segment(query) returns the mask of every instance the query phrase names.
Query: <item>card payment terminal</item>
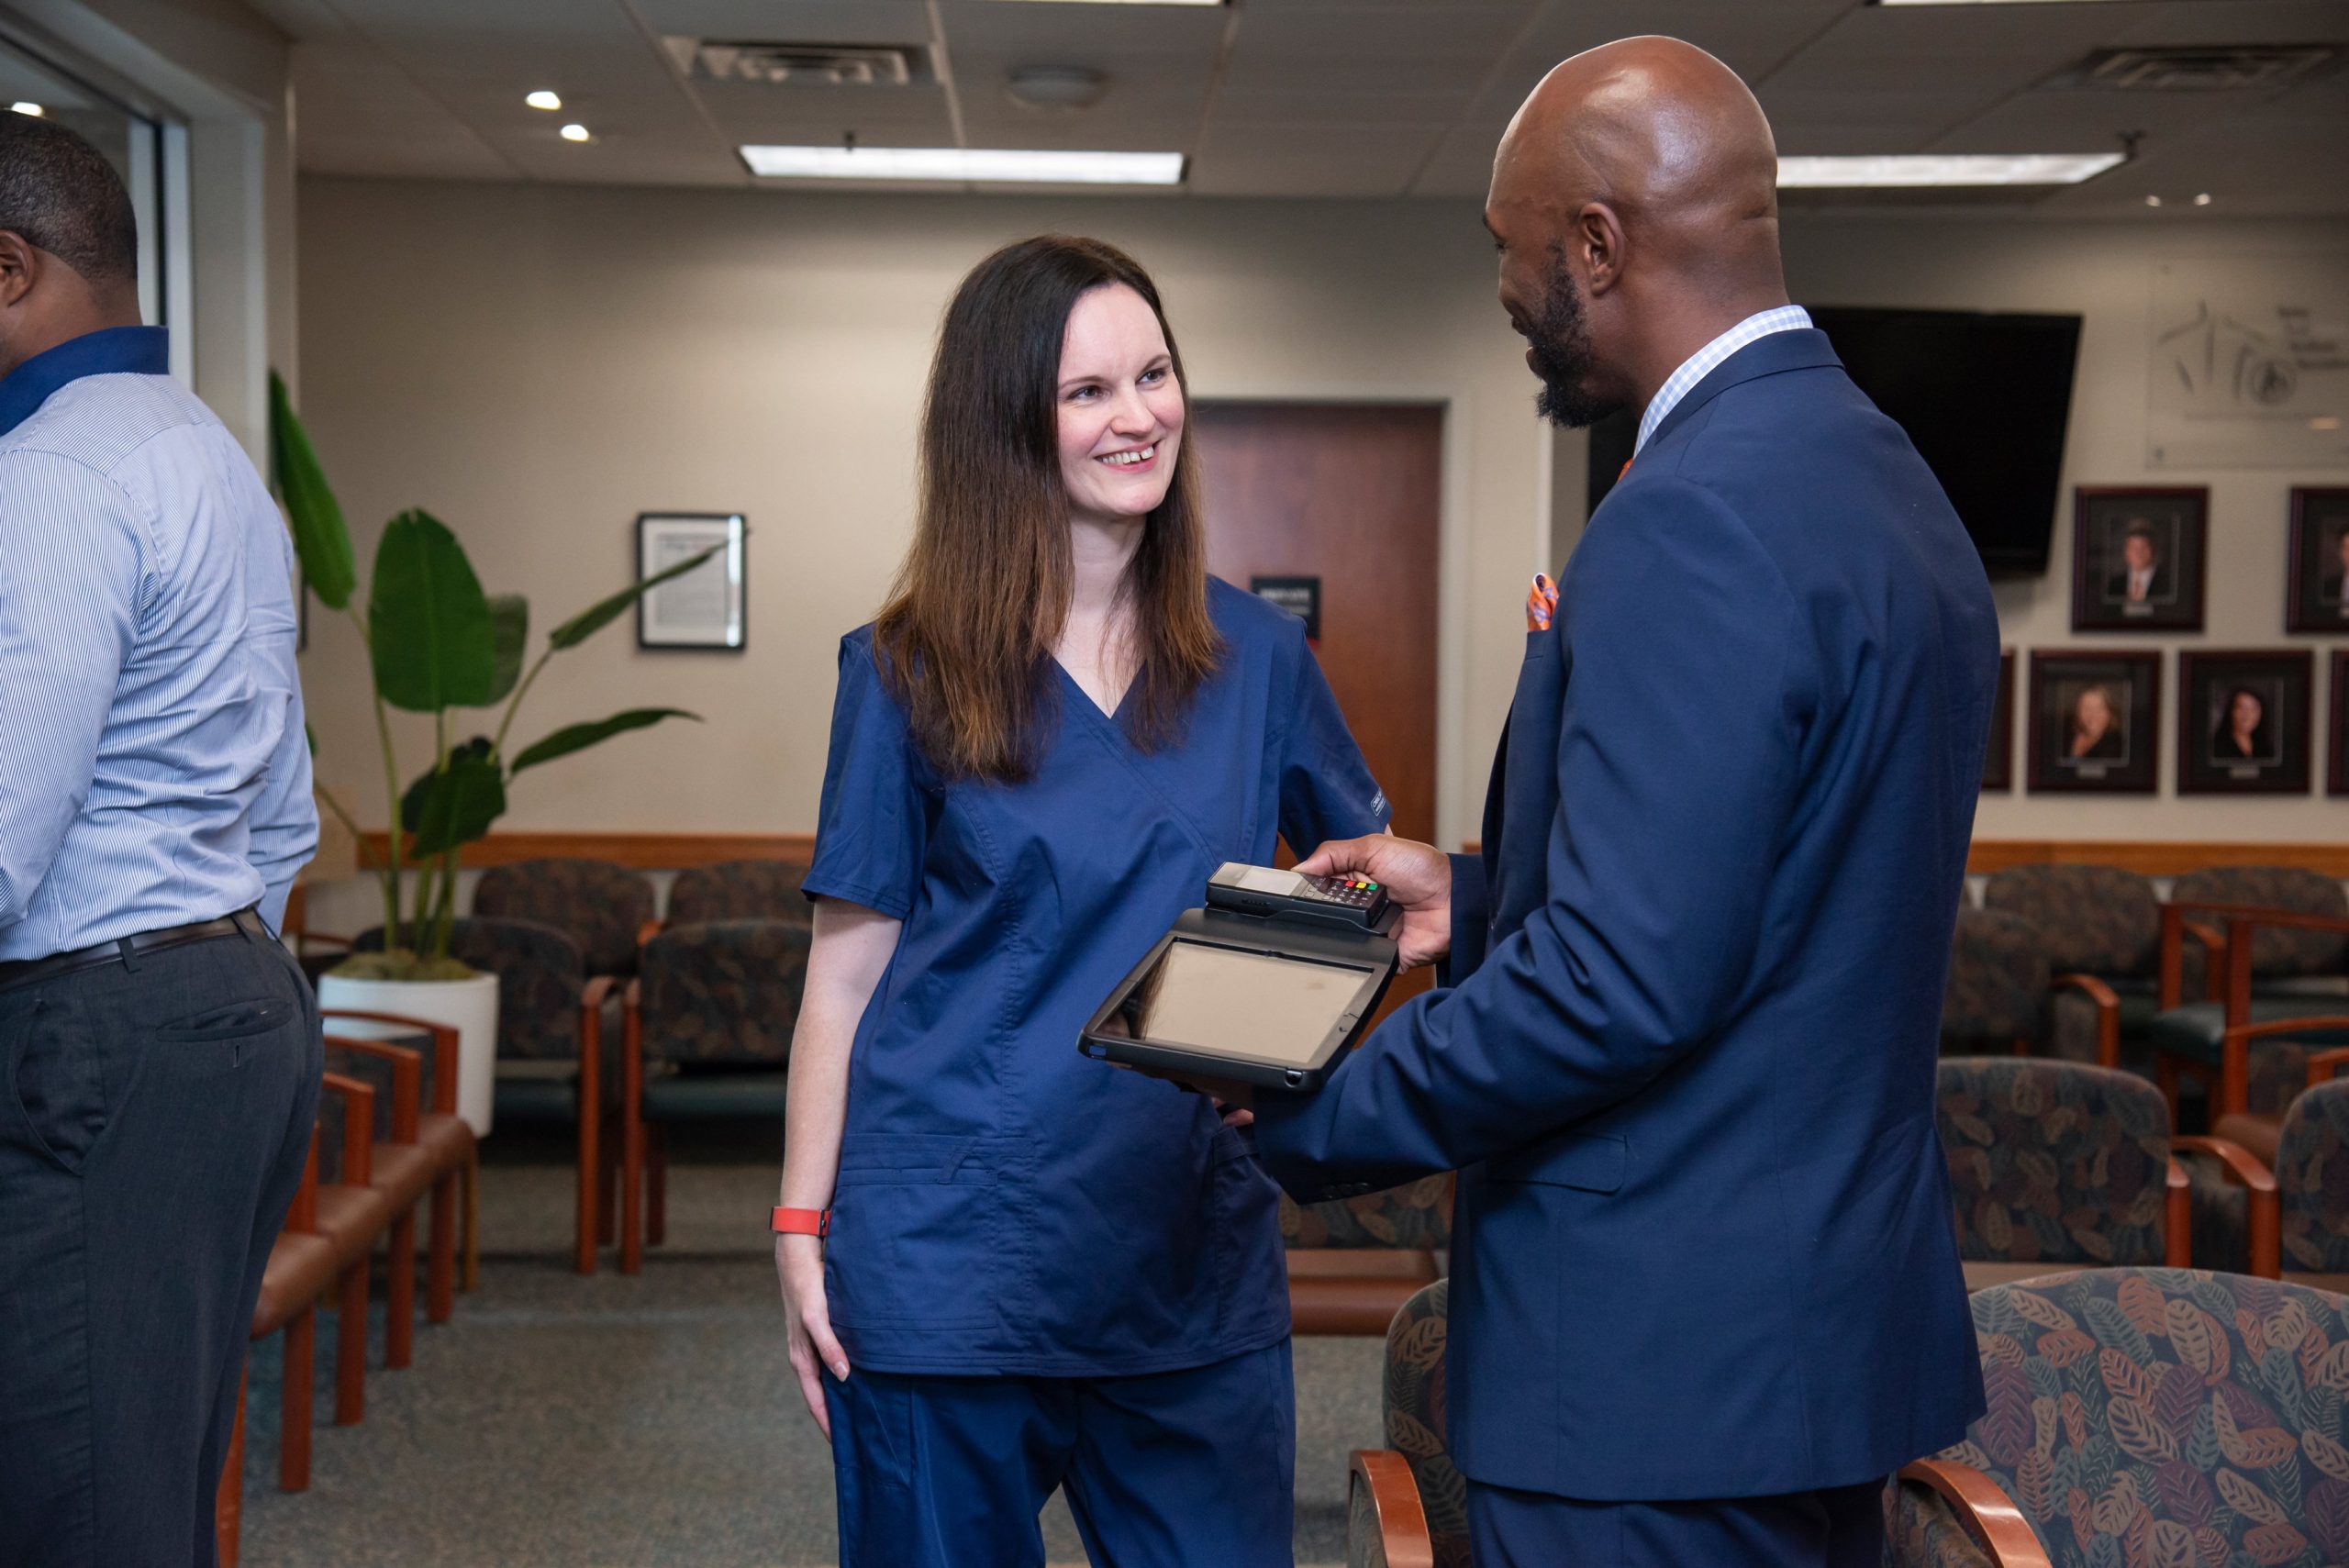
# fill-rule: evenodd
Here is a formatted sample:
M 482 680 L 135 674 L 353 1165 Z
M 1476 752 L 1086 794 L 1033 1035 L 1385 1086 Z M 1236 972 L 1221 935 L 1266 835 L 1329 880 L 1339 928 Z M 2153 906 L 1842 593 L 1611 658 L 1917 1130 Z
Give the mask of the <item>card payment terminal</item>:
M 1080 1036 L 1079 1050 L 1097 1060 L 1296 1093 L 1316 1090 L 1365 1027 L 1397 969 L 1393 934 L 1401 916 L 1379 884 L 1361 877 L 1314 878 L 1268 867 L 1225 863 L 1209 878 L 1203 906 L 1186 911 L 1102 1003 Z

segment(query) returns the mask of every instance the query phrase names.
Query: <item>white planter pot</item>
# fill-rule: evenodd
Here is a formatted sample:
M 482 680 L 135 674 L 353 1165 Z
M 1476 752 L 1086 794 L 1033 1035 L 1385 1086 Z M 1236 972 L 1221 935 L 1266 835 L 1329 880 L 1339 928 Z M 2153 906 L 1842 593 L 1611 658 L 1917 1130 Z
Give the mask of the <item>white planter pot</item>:
M 317 984 L 321 1007 L 384 1012 L 458 1028 L 458 1111 L 478 1138 L 491 1131 L 499 995 L 497 975 L 482 973 L 462 980 L 398 981 L 324 976 Z M 354 1020 L 328 1020 L 328 1031 L 367 1038 L 394 1037 L 401 1032 L 397 1027 Z

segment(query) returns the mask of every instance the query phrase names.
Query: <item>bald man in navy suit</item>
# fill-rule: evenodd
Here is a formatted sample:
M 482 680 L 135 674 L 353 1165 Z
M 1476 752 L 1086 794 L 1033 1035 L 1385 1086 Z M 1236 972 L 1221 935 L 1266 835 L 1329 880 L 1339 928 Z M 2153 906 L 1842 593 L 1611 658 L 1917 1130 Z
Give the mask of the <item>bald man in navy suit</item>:
M 1564 61 L 1520 109 L 1499 150 L 1486 218 L 1500 251 L 1500 293 L 1555 421 L 1576 427 L 1626 407 L 1642 410 L 1636 455 L 1554 586 L 1537 579 L 1517 693 L 1487 799 L 1481 858 L 1384 838 L 1325 845 L 1299 869 L 1378 877 L 1406 908 L 1406 960 L 1443 962 L 1446 985 L 1401 1007 L 1310 1097 L 1265 1097 L 1253 1106 L 1260 1157 L 1304 1201 L 1460 1170 L 1450 1335 L 1449 1429 L 1480 1568 L 1556 1563 L 1876 1565 L 1883 1480 L 1901 1463 L 1957 1440 L 1984 1402 L 1935 1121 L 1936 1026 L 1998 672 L 1997 621 L 1983 569 L 1941 488 L 1902 432 L 1858 391 L 1781 281 L 1771 131 L 1754 98 L 1719 61 L 1675 40 L 1637 38 Z

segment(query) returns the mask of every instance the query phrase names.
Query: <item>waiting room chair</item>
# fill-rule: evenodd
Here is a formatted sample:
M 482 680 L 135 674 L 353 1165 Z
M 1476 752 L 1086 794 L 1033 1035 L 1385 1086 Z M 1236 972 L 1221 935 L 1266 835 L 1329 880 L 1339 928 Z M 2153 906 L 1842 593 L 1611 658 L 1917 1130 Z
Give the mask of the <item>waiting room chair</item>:
M 1449 1172 L 1371 1195 L 1301 1207 L 1283 1195 L 1279 1218 L 1288 1274 L 1294 1331 L 1298 1334 L 1369 1336 L 1386 1333 L 1397 1312 L 1413 1294 L 1440 1276 L 1437 1253 L 1450 1247 L 1454 1179 Z
M 672 885 L 666 919 L 644 929 L 637 975 L 625 991 L 619 1096 L 621 1129 L 619 1223 L 621 1272 L 639 1272 L 644 1246 L 664 1240 L 668 1123 L 688 1120 L 749 1118 L 781 1126 L 785 1102 L 789 1050 L 802 996 L 813 931 L 811 912 L 800 887 L 807 867 L 796 862 L 752 859 L 683 871 Z
M 2026 920 L 2042 934 L 2052 972 L 2041 1033 L 2049 1055 L 2110 1067 L 2152 1068 L 2144 1030 L 2160 1006 L 2158 989 L 2161 914 L 2154 885 L 2146 877 L 2117 867 L 2086 864 L 2039 864 L 2007 868 L 1987 878 L 1984 908 Z
M 2083 1266 L 2185 1265 L 2190 1257 L 2189 1177 L 2175 1155 L 2193 1149 L 2240 1170 L 2256 1168 L 2249 1154 L 2218 1139 L 2173 1137 L 2167 1105 L 2153 1086 L 2132 1074 L 2082 1063 L 2009 1057 L 1946 1058 L 1939 1065 L 1936 1114 L 1951 1181 L 1956 1231 L 1969 1290 Z
M 1395 1315 L 1386 1334 L 1382 1407 L 1386 1449 L 1354 1451 L 1349 1457 L 1347 1568 L 1471 1568 L 1464 1480 L 1449 1458 L 1447 1438 L 1446 1363 L 1449 1280 L 1439 1280 L 1416 1291 Z
M 2349 1298 L 2294 1284 L 2199 1271 L 2135 1268 L 2087 1271 L 1979 1291 L 1971 1299 L 1989 1407 L 1957 1447 L 1904 1470 L 1887 1498 L 1891 1563 L 1898 1567 L 2032 1562 L 2090 1565 L 2341 1563 L 2349 1561 L 2349 1435 L 2342 1394 L 2349 1365 Z M 2023 1524 L 2034 1540 L 1984 1547 Z
M 2271 1183 L 2232 1182 L 2191 1161 L 2198 1265 L 2245 1269 L 2254 1274 L 2338 1292 L 2349 1292 L 2349 1083 L 2333 1076 L 2349 1060 L 2349 1049 L 2336 1048 L 2306 1053 L 2305 1090 L 2293 1098 L 2276 1129 Z M 2311 1025 L 2349 1030 L 2349 1008 L 2340 1015 L 2307 1021 Z M 2243 1026 L 2247 1030 L 2292 1029 L 2288 1023 Z
M 625 976 L 635 973 L 640 929 L 654 915 L 653 885 L 643 875 L 614 863 L 595 859 L 561 857 L 525 861 L 485 868 L 475 888 L 470 911 L 474 917 L 526 920 L 564 931 L 579 949 L 586 973 Z
M 1942 1050 L 1948 1054 L 1974 1054 L 2008 1050 L 2018 1056 L 2030 1054 L 2031 1041 L 2040 1033 L 2052 982 L 2046 938 L 2036 926 L 2021 917 L 1997 910 L 1961 907 L 1958 914 L 1941 1021 Z

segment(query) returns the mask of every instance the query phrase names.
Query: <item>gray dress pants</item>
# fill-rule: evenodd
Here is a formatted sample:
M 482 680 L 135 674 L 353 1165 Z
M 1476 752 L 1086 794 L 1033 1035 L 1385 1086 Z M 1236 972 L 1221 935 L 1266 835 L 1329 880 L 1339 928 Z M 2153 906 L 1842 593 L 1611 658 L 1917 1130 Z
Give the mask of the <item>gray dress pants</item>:
M 25 1568 L 213 1568 L 215 1491 L 229 1438 L 250 1321 L 264 1265 L 306 1162 L 321 1070 L 320 1026 L 313 994 L 289 956 L 266 938 L 239 934 L 205 940 L 0 989 L 0 1565 Z

